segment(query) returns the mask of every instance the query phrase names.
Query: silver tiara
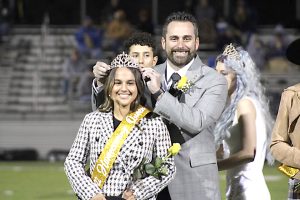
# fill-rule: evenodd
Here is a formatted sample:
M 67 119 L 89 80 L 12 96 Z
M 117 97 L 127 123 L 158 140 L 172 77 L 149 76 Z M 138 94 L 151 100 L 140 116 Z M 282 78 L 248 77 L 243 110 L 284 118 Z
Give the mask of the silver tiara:
M 122 54 L 116 55 L 118 56 L 114 59 L 113 60 L 110 65 L 111 69 L 118 67 L 126 67 L 137 68 L 139 67 L 137 63 L 135 63 L 133 59 L 127 54 L 123 52 Z
M 225 47 L 225 49 L 222 54 L 227 56 L 231 59 L 240 60 L 241 58 L 238 52 L 235 47 L 234 47 L 232 43 L 231 43 Z

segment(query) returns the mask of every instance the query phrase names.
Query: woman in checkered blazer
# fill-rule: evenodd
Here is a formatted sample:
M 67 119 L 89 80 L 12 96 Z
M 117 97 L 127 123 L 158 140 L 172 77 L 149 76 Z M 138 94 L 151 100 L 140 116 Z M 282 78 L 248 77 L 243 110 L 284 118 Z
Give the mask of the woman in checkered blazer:
M 171 180 L 175 174 L 175 167 L 173 158 L 168 158 L 164 165 L 167 169 L 167 175 L 163 175 L 160 179 L 151 176 L 141 179 L 133 180 L 133 172 L 141 163 L 145 159 L 147 163 L 151 162 L 155 157 L 165 157 L 171 144 L 169 134 L 167 129 L 161 118 L 149 113 L 136 124 L 126 139 L 117 156 L 102 188 L 101 188 L 86 174 L 85 169 L 89 157 L 89 173 L 93 173 L 97 160 L 108 140 L 114 131 L 127 114 L 137 110 L 142 101 L 144 92 L 144 84 L 137 65 L 130 60 L 126 54 L 123 53 L 115 58 L 111 65 L 111 69 L 104 85 L 105 97 L 105 102 L 101 105 L 97 111 L 87 114 L 84 119 L 79 129 L 78 133 L 67 157 L 65 163 L 65 171 L 73 189 L 77 196 L 81 199 L 103 200 L 117 197 L 130 200 L 155 199 L 156 194 L 164 188 Z

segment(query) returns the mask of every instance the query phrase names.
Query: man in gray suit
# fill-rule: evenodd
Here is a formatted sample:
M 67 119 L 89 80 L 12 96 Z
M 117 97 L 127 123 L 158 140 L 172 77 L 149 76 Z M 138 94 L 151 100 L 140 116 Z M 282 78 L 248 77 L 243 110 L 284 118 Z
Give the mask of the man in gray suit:
M 161 40 L 161 44 L 167 55 L 166 62 L 153 68 L 142 68 L 141 70 L 145 79 L 148 80 L 147 84 L 152 100 L 154 100 L 154 112 L 160 115 L 164 118 L 171 136 L 172 142 L 176 142 L 181 143 L 182 148 L 179 153 L 175 158 L 175 162 L 177 169 L 177 173 L 174 180 L 168 186 L 170 194 L 172 200 L 219 200 L 220 198 L 218 169 L 217 169 L 214 138 L 213 131 L 216 123 L 224 108 L 227 96 L 227 83 L 224 77 L 220 75 L 213 69 L 202 63 L 196 52 L 199 46 L 199 41 L 197 24 L 195 19 L 192 15 L 182 12 L 177 12 L 171 14 L 166 20 L 163 29 L 163 36 Z M 96 77 L 103 78 L 106 66 L 105 63 L 97 63 L 94 68 L 98 68 L 101 72 L 100 75 L 95 74 Z M 168 198 L 159 195 L 159 199 L 165 200 Z
M 214 138 L 213 131 L 216 123 L 224 108 L 227 96 L 227 85 L 226 80 L 213 69 L 203 64 L 196 52 L 199 46 L 198 30 L 196 20 L 192 15 L 182 12 L 173 13 L 167 18 L 163 28 L 163 36 L 161 40 L 162 47 L 167 54 L 167 58 L 166 62 L 155 67 L 155 70 L 142 68 L 143 76 L 151 79 L 146 83 L 153 97 L 157 101 L 154 108 L 154 112 L 162 116 L 167 122 L 172 142 L 179 142 L 183 146 L 179 153 L 175 158 L 175 162 L 177 169 L 177 173 L 174 180 L 170 183 L 168 187 L 170 194 L 172 200 L 216 200 L 220 199 L 218 168 L 216 162 Z M 187 78 L 187 84 L 180 83 L 172 83 L 183 77 Z M 182 84 L 185 86 L 179 89 Z

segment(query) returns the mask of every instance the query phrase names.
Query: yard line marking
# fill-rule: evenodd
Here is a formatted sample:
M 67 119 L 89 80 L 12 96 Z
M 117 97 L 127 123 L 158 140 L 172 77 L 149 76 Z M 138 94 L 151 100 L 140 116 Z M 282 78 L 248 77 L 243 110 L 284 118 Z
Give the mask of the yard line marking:
M 281 180 L 283 177 L 284 176 L 278 175 L 264 175 L 266 181 L 272 182 L 275 181 L 273 182 Z M 219 176 L 221 180 L 226 180 L 226 175 L 221 175 Z
M 14 192 L 11 190 L 4 190 L 3 192 L 5 196 L 10 196 L 14 195 Z
M 265 180 L 268 181 L 278 181 L 282 179 L 283 177 L 279 175 L 265 175 Z
M 22 171 L 24 170 L 24 167 L 20 166 L 14 166 L 12 167 L 13 171 L 19 171 L 17 172 Z
M 10 166 L 0 165 L 0 171 L 12 171 L 16 172 L 25 171 L 33 171 L 37 170 L 42 171 L 64 171 L 64 167 L 62 166 L 52 167 L 45 169 L 44 170 L 44 166 L 17 166 L 19 165 L 15 166 Z
M 12 171 L 19 171 L 17 172 L 22 171 L 25 169 L 23 166 L 6 166 L 2 165 L 4 166 L 0 166 L 0 170 L 5 171 L 7 170 Z
M 74 191 L 72 190 L 67 190 L 67 194 L 72 195 L 74 195 Z

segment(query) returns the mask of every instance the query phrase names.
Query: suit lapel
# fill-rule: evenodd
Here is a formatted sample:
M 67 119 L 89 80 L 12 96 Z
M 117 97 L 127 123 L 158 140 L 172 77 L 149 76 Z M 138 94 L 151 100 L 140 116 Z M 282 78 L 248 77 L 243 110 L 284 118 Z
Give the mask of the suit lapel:
M 162 89 L 166 91 L 167 89 L 167 85 L 165 77 L 166 65 L 167 61 L 166 60 L 163 64 L 159 65 L 154 69 L 161 74 L 161 83 L 162 85 L 161 84 Z
M 199 99 L 201 94 L 199 92 L 199 94 L 195 92 L 196 89 L 200 89 L 201 87 L 202 86 L 196 83 L 204 76 L 203 73 L 203 67 L 201 67 L 205 64 L 203 64 L 198 56 L 197 55 L 193 63 L 189 69 L 188 70 L 186 74 L 187 79 L 193 83 L 194 85 L 186 92 L 181 94 L 180 101 L 181 102 L 187 103 L 193 106 L 196 101 L 197 100 Z
M 187 78 L 194 83 L 196 82 L 204 76 L 203 74 L 203 70 L 202 66 L 204 65 L 198 56 L 197 55 L 193 63 L 189 69 L 188 70 L 186 74 Z

